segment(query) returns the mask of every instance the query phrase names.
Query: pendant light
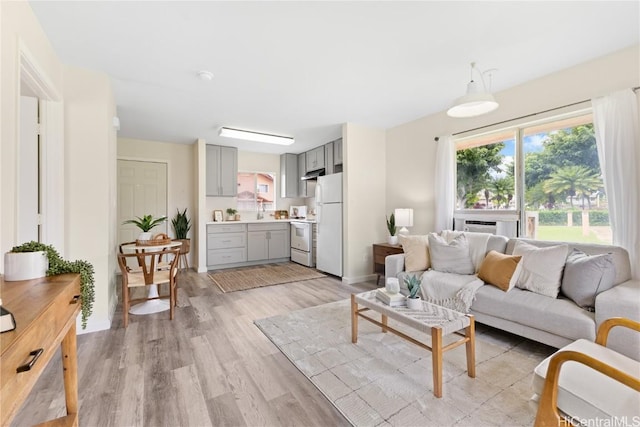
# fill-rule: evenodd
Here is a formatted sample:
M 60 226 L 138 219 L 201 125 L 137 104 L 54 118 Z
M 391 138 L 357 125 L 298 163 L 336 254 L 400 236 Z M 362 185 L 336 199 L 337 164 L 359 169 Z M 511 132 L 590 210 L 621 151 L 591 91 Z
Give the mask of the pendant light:
M 484 74 L 488 74 L 491 79 L 491 74 L 496 69 L 488 70 L 483 73 L 475 66 L 475 62 L 471 62 L 471 72 L 470 70 L 471 79 L 467 86 L 467 90 L 466 95 L 456 99 L 452 107 L 446 112 L 449 117 L 464 118 L 479 116 L 488 113 L 497 109 L 499 105 L 491 93 L 487 89 L 484 79 Z M 473 78 L 473 74 L 474 68 L 480 77 L 481 87 Z

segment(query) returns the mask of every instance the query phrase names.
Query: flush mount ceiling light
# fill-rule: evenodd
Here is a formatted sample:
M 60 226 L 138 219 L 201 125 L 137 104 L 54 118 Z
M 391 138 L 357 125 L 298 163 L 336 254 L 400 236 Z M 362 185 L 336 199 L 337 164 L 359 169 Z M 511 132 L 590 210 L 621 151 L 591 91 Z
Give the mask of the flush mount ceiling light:
M 497 70 L 493 69 L 482 72 L 475 66 L 475 62 L 471 62 L 471 79 L 467 86 L 467 91 L 466 95 L 456 99 L 452 107 L 447 111 L 447 115 L 451 117 L 463 118 L 479 116 L 488 113 L 497 109 L 499 105 L 493 96 L 490 92 L 491 87 L 491 74 Z M 473 80 L 473 74 L 474 68 L 480 77 L 482 88 L 478 83 Z M 489 75 L 489 88 L 487 89 L 484 78 L 485 73 Z
M 219 132 L 220 136 L 233 138 L 252 141 L 283 145 L 290 145 L 294 143 L 294 138 L 290 137 L 268 134 L 237 129 L 222 127 Z

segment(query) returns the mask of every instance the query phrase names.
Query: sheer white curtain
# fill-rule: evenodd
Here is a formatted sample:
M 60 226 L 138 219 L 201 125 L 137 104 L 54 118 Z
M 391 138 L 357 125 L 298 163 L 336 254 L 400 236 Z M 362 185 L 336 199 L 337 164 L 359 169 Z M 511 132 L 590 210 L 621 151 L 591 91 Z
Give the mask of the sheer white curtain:
M 455 145 L 452 139 L 452 135 L 446 135 L 439 138 L 437 144 L 434 189 L 436 207 L 435 212 L 435 230 L 437 231 L 453 229 L 453 220 L 455 188 Z
M 624 247 L 629 252 L 633 278 L 640 278 L 640 175 L 638 161 L 640 157 L 640 139 L 638 117 L 638 105 L 635 93 L 630 88 L 604 97 L 592 99 L 594 127 L 599 158 L 603 175 L 613 236 L 613 244 Z

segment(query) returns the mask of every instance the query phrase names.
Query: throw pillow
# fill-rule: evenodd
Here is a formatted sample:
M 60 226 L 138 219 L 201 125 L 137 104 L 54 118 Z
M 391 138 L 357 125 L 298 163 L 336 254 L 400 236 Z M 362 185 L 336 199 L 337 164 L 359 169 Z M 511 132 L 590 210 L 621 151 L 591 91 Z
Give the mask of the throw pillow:
M 560 283 L 568 251 L 568 245 L 564 244 L 547 247 L 537 247 L 523 241 L 519 240 L 514 245 L 513 255 L 522 255 L 520 273 L 516 282 L 516 287 L 554 298 L 558 295 L 561 283 Z
M 508 255 L 500 253 L 492 249 L 486 256 L 480 266 L 478 277 L 486 283 L 493 285 L 506 292 L 513 288 L 518 276 L 514 274 L 521 258 L 521 256 Z
M 476 273 L 470 254 L 468 242 L 465 235 L 461 234 L 455 238 L 449 243 L 443 238 L 434 233 L 429 233 L 428 239 L 431 262 L 431 269 L 442 272 L 468 275 Z
M 579 306 L 586 309 L 591 310 L 595 307 L 595 301 L 596 295 L 614 286 L 615 282 L 616 272 L 612 254 L 588 255 L 581 251 L 573 249 L 566 262 L 561 288 L 563 294 L 572 300 Z
M 428 243 L 428 235 L 399 235 L 399 242 L 402 246 L 405 256 L 405 270 L 409 272 L 420 271 L 424 271 L 430 268 L 430 263 Z

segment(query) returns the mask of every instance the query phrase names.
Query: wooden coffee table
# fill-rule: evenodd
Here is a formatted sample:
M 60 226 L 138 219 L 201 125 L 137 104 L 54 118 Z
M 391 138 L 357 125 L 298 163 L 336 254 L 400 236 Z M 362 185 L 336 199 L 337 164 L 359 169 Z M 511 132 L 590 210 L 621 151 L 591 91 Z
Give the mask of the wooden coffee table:
M 432 353 L 434 395 L 438 398 L 442 397 L 442 369 L 443 353 L 466 343 L 467 372 L 469 377 L 475 378 L 475 323 L 473 315 L 468 315 L 440 306 L 422 301 L 422 310 L 411 310 L 404 306 L 392 307 L 376 299 L 376 290 L 351 295 L 352 342 L 357 344 L 358 326 L 358 317 L 361 317 L 381 327 L 384 332 L 391 332 L 427 350 Z M 431 346 L 417 340 L 387 325 L 389 317 L 422 332 L 431 333 Z M 455 333 L 463 338 L 443 346 L 443 337 Z M 381 323 L 362 313 L 371 310 L 381 314 Z M 464 334 L 459 331 L 464 330 Z

